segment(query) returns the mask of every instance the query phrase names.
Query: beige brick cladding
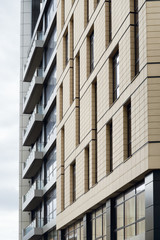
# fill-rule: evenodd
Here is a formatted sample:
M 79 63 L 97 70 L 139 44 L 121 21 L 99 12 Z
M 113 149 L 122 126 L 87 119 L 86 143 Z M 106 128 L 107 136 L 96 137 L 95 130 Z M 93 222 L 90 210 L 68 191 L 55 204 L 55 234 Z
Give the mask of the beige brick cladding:
M 57 52 L 57 63 L 61 65 L 57 71 L 57 79 L 58 99 L 62 98 L 63 102 L 62 107 L 58 102 L 57 119 L 57 158 L 58 172 L 57 189 L 62 188 L 57 194 L 57 229 L 63 228 L 103 201 L 115 195 L 117 191 L 123 190 L 132 185 L 132 181 L 141 180 L 145 173 L 153 168 L 160 168 L 160 163 L 158 159 L 160 143 L 152 143 L 160 140 L 160 78 L 156 77 L 160 75 L 159 53 L 160 49 L 160 4 L 158 1 L 150 2 L 139 0 L 139 72 L 135 77 L 135 38 L 134 15 L 133 0 L 112 0 L 111 8 L 112 12 L 111 16 L 112 22 L 112 41 L 109 42 L 109 2 L 102 0 L 97 5 L 95 1 L 90 1 L 89 12 L 89 21 L 87 24 L 87 1 L 81 0 L 75 0 L 72 6 L 70 0 L 65 12 L 66 20 L 59 34 Z M 129 99 L 131 103 L 131 149 L 132 155 L 127 160 L 126 149 L 126 125 L 125 106 Z M 113 104 L 113 57 L 116 51 L 119 51 L 119 97 Z M 110 173 L 109 152 L 109 139 L 107 131 L 108 125 L 112 120 L 113 136 L 113 171 Z M 76 161 L 76 201 L 72 203 L 71 165 Z M 64 37 L 67 30 L 70 37 L 69 38 L 69 48 L 71 58 L 66 66 L 64 63 Z M 89 38 L 90 34 L 94 29 L 94 69 L 90 74 L 90 42 Z M 94 111 L 95 98 L 93 96 L 93 84 L 96 79 L 97 85 L 97 130 L 93 123 L 96 115 Z M 63 145 L 61 135 L 64 127 L 64 167 L 61 158 Z M 86 150 L 89 146 L 89 174 L 88 176 Z M 78 55 L 80 60 L 80 75 L 78 71 Z M 58 15 L 60 13 L 61 4 L 59 0 L 58 9 Z M 63 99 L 60 92 L 63 84 Z M 73 52 L 71 51 L 73 39 L 74 38 Z M 63 112 L 63 117 L 60 119 L 60 112 Z M 80 132 L 80 144 L 77 140 Z M 89 190 L 87 189 L 88 177 L 89 179 Z M 72 101 L 73 91 L 74 87 L 74 101 Z M 97 184 L 96 181 L 96 172 L 97 174 Z

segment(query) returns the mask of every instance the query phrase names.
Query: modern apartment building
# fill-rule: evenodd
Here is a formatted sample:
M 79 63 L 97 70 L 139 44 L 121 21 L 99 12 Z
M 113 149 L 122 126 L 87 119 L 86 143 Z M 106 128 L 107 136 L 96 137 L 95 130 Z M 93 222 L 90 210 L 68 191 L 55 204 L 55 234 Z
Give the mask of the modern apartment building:
M 19 174 L 20 182 L 20 191 L 19 224 L 19 240 L 44 239 L 49 240 L 56 239 L 56 191 L 56 133 L 56 76 L 57 62 L 56 58 L 57 54 L 56 50 L 57 40 L 57 4 L 56 0 L 21 0 L 21 54 L 20 99 L 20 170 Z
M 60 239 L 117 240 L 131 239 L 136 240 L 151 240 L 160 239 L 160 169 L 160 60 L 160 1 L 134 0 L 58 0 L 57 5 L 57 227 Z
M 160 138 L 160 1 L 152 0 L 45 0 L 21 0 L 21 68 L 20 91 L 20 215 L 19 240 L 26 240 L 84 240 L 159 240 L 160 236 Z

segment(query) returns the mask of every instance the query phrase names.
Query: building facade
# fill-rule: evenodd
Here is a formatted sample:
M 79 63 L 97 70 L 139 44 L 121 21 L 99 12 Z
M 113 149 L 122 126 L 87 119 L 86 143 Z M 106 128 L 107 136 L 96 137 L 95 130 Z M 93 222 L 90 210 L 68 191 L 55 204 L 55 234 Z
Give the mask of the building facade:
M 64 240 L 105 240 L 158 240 L 160 236 L 160 197 L 159 193 L 160 185 L 160 53 L 160 1 L 138 0 L 41 0 L 21 0 L 21 70 L 20 93 L 20 219 L 20 240 L 51 240 L 55 239 Z

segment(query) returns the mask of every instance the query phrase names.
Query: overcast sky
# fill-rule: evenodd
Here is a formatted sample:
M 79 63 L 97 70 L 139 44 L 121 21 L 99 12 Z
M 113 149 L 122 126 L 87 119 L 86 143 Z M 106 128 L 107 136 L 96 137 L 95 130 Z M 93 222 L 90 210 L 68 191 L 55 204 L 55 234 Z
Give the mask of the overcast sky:
M 7 0 L 1 1 L 0 8 L 0 32 L 1 30 L 0 39 L 0 239 L 11 240 L 18 240 L 18 143 L 18 139 L 19 109 L 18 105 L 19 99 L 19 47 L 20 43 L 19 39 L 20 25 L 20 0 Z

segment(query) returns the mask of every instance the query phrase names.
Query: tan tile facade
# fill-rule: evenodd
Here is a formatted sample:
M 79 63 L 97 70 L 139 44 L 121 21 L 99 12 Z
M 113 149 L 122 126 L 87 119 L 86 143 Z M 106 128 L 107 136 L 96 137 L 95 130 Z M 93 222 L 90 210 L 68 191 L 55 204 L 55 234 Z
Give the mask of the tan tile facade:
M 86 1 L 82 0 L 68 1 L 58 0 L 58 18 L 57 73 L 57 96 L 59 100 L 57 114 L 57 203 L 57 230 L 63 229 L 82 216 L 92 208 L 114 195 L 122 189 L 126 189 L 134 181 L 142 178 L 146 172 L 152 169 L 160 168 L 159 156 L 160 124 L 160 77 L 160 36 L 160 1 L 138 1 L 139 15 L 139 72 L 135 77 L 135 57 L 134 0 L 111 0 L 111 9 L 108 1 L 100 0 L 98 4 L 95 0 Z M 119 54 L 119 97 L 113 104 L 113 56 L 117 50 Z M 131 156 L 127 159 L 126 149 L 127 139 L 125 106 L 129 99 L 131 103 Z M 72 203 L 72 180 L 71 165 L 75 160 L 76 166 L 76 201 Z M 110 149 L 108 124 L 112 121 L 113 153 L 113 171 L 110 172 Z M 90 74 L 90 35 L 94 30 L 94 70 Z M 69 62 L 65 66 L 65 35 L 68 31 Z M 93 89 L 93 83 L 97 81 L 97 123 L 95 127 L 95 95 Z M 89 154 L 89 165 L 87 164 L 88 152 Z M 109 37 L 111 33 L 111 42 Z

